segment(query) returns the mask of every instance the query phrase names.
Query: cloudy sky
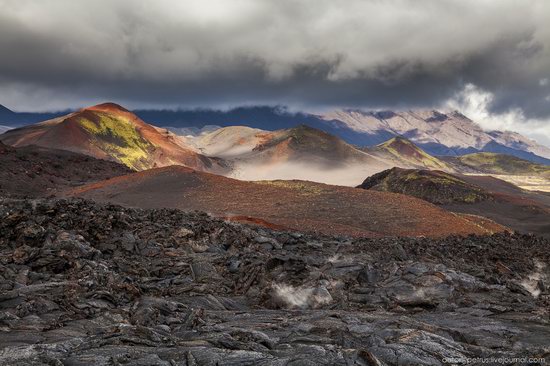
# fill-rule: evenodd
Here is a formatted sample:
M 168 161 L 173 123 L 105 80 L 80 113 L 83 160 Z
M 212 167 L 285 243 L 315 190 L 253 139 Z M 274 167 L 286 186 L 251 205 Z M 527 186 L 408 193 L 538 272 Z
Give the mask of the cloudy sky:
M 103 101 L 115 101 L 130 107 L 225 107 L 254 104 L 283 104 L 300 110 L 319 111 L 337 107 L 355 107 L 368 109 L 457 108 L 479 120 L 486 128 L 510 128 L 550 142 L 550 1 L 544 0 L 293 0 L 33 0 L 0 0 L 0 103 L 16 110 L 51 110 L 83 106 Z

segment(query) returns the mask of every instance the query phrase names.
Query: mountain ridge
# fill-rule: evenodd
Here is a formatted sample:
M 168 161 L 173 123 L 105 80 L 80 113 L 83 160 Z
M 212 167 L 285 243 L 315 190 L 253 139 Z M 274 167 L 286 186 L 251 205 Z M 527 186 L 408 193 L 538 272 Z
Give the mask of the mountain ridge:
M 316 128 L 337 136 L 354 145 L 363 146 L 375 146 L 395 136 L 402 136 L 411 140 L 432 155 L 459 155 L 484 151 L 505 153 L 535 162 L 550 165 L 550 147 L 545 146 L 516 132 L 504 131 L 485 131 L 476 123 L 458 111 L 442 112 L 436 110 L 382 111 L 367 111 L 359 109 L 338 109 L 322 114 L 317 114 L 302 112 L 292 112 L 287 108 L 280 106 L 254 106 L 250 107 L 238 107 L 224 111 L 212 109 L 166 110 L 151 110 L 137 109 L 133 111 L 137 116 L 158 126 L 186 128 L 213 125 L 224 127 L 239 125 L 271 131 L 290 128 L 303 124 Z M 0 119 L 0 124 L 11 126 L 37 122 L 67 114 L 67 111 L 51 113 L 16 113 L 7 120 Z M 459 128 L 449 128 L 449 124 L 454 121 Z
M 0 105 L 0 115 L 5 114 L 11 114 L 16 113 L 14 112 L 5 106 L 1 104 Z
M 445 113 L 434 110 L 423 110 L 396 112 L 392 111 L 385 111 L 373 112 L 349 109 L 333 111 L 319 116 L 328 123 L 352 130 L 357 134 L 373 141 L 380 140 L 378 143 L 387 138 L 387 133 L 409 139 L 432 155 L 460 155 L 488 150 L 495 152 L 503 152 L 536 162 L 550 164 L 550 148 L 544 146 L 517 133 L 506 131 L 485 131 L 475 122 L 457 111 Z M 540 155 L 537 155 L 532 151 L 536 151 Z

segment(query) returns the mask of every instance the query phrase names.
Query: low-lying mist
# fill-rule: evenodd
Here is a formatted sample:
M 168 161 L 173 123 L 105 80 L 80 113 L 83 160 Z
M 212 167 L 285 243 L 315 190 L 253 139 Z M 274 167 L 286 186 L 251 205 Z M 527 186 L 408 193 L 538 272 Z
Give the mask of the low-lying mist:
M 313 164 L 284 162 L 276 165 L 254 164 L 248 164 L 236 165 L 235 169 L 228 175 L 229 177 L 242 180 L 304 180 L 328 184 L 354 187 L 362 183 L 366 178 L 387 168 L 380 166 L 368 166 L 364 164 L 352 164 L 335 168 L 325 167 Z

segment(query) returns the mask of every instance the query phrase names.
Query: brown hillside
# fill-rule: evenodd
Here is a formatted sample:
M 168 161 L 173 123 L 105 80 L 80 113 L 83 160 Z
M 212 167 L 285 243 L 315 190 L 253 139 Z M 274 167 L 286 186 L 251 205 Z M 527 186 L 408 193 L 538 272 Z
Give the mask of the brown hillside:
M 333 234 L 374 237 L 387 236 L 420 236 L 441 237 L 453 234 L 481 234 L 504 229 L 496 225 L 486 228 L 421 200 L 403 195 L 300 181 L 279 181 L 245 182 L 175 166 L 136 173 L 88 185 L 72 190 L 69 195 L 116 203 L 132 207 L 155 208 L 165 207 L 205 211 L 217 216 L 232 218 L 245 217 L 252 221 L 256 219 L 274 226 L 297 230 Z
M 517 231 L 537 234 L 550 237 L 550 196 L 535 192 L 525 191 L 512 184 L 493 177 L 485 176 L 455 175 L 439 171 L 394 168 L 373 175 L 367 178 L 359 187 L 364 189 L 405 194 L 426 200 L 455 213 L 482 216 Z
M 29 146 L 18 148 L 9 147 L 0 142 L 0 196 L 9 197 L 37 197 L 53 195 L 67 188 L 130 173 L 130 169 L 118 163 L 98 159 L 88 156 L 67 151 L 50 149 L 36 146 Z

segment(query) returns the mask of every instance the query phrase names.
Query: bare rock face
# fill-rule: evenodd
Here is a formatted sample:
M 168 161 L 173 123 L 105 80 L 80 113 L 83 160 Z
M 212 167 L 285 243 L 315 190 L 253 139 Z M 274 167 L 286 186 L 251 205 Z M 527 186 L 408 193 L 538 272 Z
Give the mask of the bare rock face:
M 199 212 L 187 213 L 177 210 L 137 210 L 79 200 L 0 200 L 0 365 L 432 365 L 455 364 L 480 357 L 548 357 L 550 333 L 549 317 L 550 241 L 532 236 L 501 234 L 490 236 L 451 237 L 439 240 L 420 238 L 351 239 L 342 237 L 318 237 L 297 233 L 276 231 L 221 221 Z

